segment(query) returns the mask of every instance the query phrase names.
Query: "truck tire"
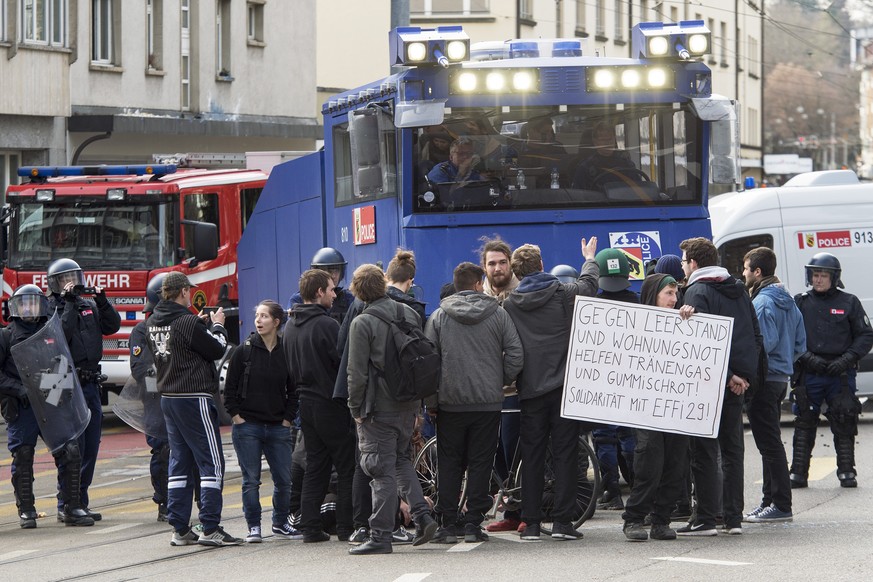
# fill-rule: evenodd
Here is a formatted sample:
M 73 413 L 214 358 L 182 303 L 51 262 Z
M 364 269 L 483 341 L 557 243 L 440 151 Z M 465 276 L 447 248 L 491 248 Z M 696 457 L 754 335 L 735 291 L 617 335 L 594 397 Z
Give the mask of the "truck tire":
M 221 359 L 216 361 L 216 366 L 219 380 L 218 391 L 215 396 L 215 403 L 217 408 L 219 421 L 222 426 L 228 426 L 232 424 L 231 418 L 224 405 L 224 388 L 231 357 L 238 346 L 228 343 L 224 356 Z

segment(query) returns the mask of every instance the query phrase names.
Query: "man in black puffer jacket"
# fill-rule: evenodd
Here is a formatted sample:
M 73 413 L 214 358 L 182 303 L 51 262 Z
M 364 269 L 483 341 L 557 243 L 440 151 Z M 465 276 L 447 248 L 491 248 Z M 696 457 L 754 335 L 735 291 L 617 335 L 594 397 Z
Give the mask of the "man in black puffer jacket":
M 742 417 L 744 395 L 750 384 L 758 379 L 759 350 L 764 345 L 753 306 L 743 283 L 730 275 L 727 270 L 718 265 L 718 251 L 710 240 L 698 236 L 679 243 L 683 252 L 682 264 L 688 279 L 681 314 L 704 313 L 732 317 L 734 321 L 723 405 L 718 438 L 692 438 L 692 468 L 698 499 L 696 520 L 677 530 L 677 535 L 694 536 L 716 536 L 716 514 L 723 505 L 725 532 L 731 535 L 740 535 L 743 505 L 743 469 L 744 443 Z M 721 457 L 723 477 L 723 499 L 719 501 L 718 473 L 719 452 Z

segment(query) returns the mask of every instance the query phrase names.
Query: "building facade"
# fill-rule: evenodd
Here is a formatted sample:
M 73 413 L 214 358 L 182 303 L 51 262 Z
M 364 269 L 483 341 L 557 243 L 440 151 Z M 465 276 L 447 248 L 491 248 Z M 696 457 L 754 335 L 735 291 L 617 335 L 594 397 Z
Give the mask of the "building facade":
M 311 57 L 316 38 L 315 1 L 253 0 L 0 0 L 0 76 L 5 90 L 0 91 L 0 183 L 5 187 L 18 164 L 122 163 L 150 161 L 153 153 L 202 152 L 242 152 L 256 150 L 311 150 L 320 134 L 315 109 L 315 60 Z

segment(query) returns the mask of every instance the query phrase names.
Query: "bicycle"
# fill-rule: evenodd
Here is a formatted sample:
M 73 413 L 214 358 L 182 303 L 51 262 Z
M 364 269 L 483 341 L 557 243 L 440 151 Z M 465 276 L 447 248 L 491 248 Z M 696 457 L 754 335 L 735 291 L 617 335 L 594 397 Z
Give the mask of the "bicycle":
M 580 433 L 578 448 L 578 477 L 576 489 L 576 505 L 571 522 L 576 529 L 593 516 L 598 498 L 601 492 L 601 478 L 599 464 L 595 453 L 589 441 L 589 432 Z M 508 476 L 504 481 L 492 470 L 492 491 L 495 495 L 495 503 L 488 516 L 494 517 L 497 511 L 516 510 L 520 509 L 522 492 L 521 471 L 522 462 L 519 449 L 517 445 Z M 437 456 L 437 435 L 428 440 L 415 459 L 415 468 L 425 496 L 431 498 L 435 505 L 438 497 L 437 482 L 438 471 Z M 555 478 L 552 466 L 551 445 L 546 454 L 542 509 L 545 522 L 550 522 L 553 505 L 553 493 Z M 459 508 L 464 509 L 466 480 L 463 480 Z M 504 410 L 504 413 L 521 412 L 517 410 Z

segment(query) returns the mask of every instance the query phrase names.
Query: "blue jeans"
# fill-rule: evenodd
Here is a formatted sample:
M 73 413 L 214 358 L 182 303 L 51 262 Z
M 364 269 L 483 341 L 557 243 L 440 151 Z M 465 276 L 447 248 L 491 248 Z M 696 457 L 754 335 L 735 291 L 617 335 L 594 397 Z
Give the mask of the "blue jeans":
M 232 428 L 232 439 L 242 474 L 242 498 L 244 515 L 249 526 L 261 525 L 261 507 L 259 493 L 261 473 L 261 456 L 265 456 L 270 470 L 274 486 L 272 501 L 273 506 L 272 525 L 282 525 L 286 520 L 290 511 L 292 444 L 290 427 L 279 425 L 268 425 L 250 421 L 239 424 L 234 424 Z

